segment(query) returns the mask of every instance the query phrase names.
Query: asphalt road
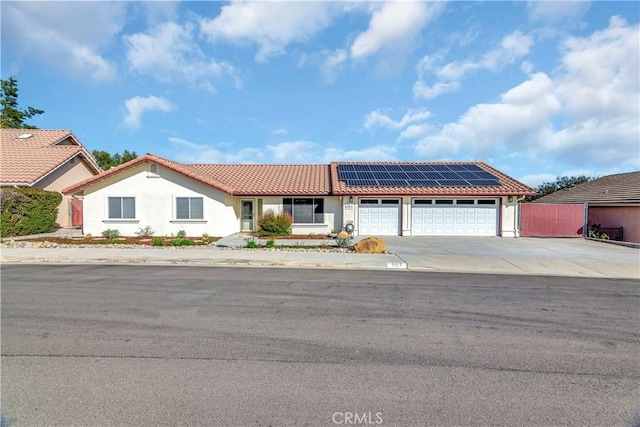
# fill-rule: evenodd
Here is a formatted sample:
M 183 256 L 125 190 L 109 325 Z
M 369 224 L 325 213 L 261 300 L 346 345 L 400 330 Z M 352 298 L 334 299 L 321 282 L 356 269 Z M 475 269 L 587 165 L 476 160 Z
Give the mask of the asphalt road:
M 2 265 L 2 308 L 2 411 L 9 425 L 244 425 L 386 425 L 578 425 L 603 426 L 640 424 L 640 283 L 630 280 L 416 273 L 404 271 L 357 271 L 161 266 L 60 265 Z

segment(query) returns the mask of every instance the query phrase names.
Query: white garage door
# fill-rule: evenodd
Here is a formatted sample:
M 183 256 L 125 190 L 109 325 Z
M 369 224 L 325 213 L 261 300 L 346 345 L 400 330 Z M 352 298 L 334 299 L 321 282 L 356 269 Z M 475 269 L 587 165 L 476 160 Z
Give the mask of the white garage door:
M 434 235 L 451 236 L 496 236 L 498 232 L 498 204 L 496 199 L 462 200 L 443 199 L 429 200 L 413 200 L 412 213 L 412 236 L 430 236 Z
M 378 236 L 391 235 L 399 235 L 400 215 L 400 201 L 397 199 L 360 199 L 359 204 L 358 235 L 374 235 Z

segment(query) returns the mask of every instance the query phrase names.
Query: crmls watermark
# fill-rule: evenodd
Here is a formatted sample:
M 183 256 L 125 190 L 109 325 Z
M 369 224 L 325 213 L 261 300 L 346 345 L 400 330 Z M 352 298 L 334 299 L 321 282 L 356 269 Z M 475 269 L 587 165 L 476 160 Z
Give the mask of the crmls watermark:
M 382 412 L 374 412 L 376 413 L 368 412 L 359 413 L 355 412 L 335 412 L 332 416 L 332 420 L 334 424 L 341 425 L 379 425 L 383 423 Z

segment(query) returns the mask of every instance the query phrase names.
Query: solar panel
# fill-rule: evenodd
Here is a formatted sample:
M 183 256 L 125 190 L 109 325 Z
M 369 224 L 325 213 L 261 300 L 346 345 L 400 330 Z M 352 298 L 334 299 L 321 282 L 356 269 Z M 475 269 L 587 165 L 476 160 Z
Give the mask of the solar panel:
M 466 179 L 478 179 L 477 175 L 475 173 L 467 171 L 460 171 L 456 172 L 461 178 Z
M 357 171 L 358 179 L 374 179 L 376 178 L 374 172 L 369 172 L 359 171 L 358 173 Z
M 359 186 L 376 186 L 377 184 L 376 180 L 367 180 L 359 179 L 357 180 L 353 180 L 348 182 L 348 185 Z
M 356 172 L 348 171 L 339 171 L 340 179 L 343 180 L 348 180 L 357 179 L 357 175 Z
M 393 180 L 378 180 L 378 184 L 381 186 L 407 186 L 407 181 L 405 180 L 391 179 Z
M 408 177 L 408 175 L 404 172 L 390 172 L 391 177 L 394 179 L 407 179 Z
M 494 175 L 488 172 L 484 171 L 478 171 L 474 172 L 479 178 L 484 179 L 497 179 Z
M 425 178 L 424 174 L 420 172 L 416 171 L 407 171 L 406 174 L 410 180 L 411 179 L 421 180 Z
M 423 175 L 427 178 L 432 180 L 443 179 L 443 177 L 440 173 L 436 172 L 423 172 Z
M 405 186 L 428 187 L 464 186 L 499 186 L 500 182 L 496 176 L 486 171 L 477 165 L 473 164 L 381 164 L 344 164 L 338 165 L 338 171 L 339 179 L 353 186 Z
M 441 175 L 446 179 L 459 179 L 461 178 L 457 173 L 453 172 L 440 172 Z

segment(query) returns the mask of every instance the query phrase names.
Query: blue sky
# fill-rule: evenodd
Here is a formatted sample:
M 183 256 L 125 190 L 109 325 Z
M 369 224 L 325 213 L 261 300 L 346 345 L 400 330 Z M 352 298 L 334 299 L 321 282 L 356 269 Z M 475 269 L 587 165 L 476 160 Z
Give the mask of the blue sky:
M 324 163 L 334 160 L 481 160 L 532 186 L 567 174 L 603 175 L 640 169 L 640 7 L 638 2 L 182 2 L 2 2 L 1 78 L 17 77 L 20 103 L 47 111 L 29 122 L 41 128 L 72 130 L 90 150 L 148 152 L 177 161 L 199 163 Z

